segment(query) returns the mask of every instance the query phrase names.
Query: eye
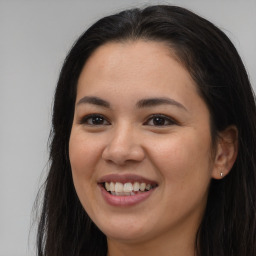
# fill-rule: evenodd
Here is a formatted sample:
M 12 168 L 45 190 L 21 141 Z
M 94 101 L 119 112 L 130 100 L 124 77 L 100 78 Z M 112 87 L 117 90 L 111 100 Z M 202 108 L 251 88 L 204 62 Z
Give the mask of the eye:
M 110 123 L 103 115 L 97 114 L 91 114 L 89 115 L 88 115 L 82 118 L 80 122 L 82 124 L 94 126 L 106 125 L 110 125 Z
M 155 126 L 167 126 L 177 124 L 173 119 L 167 116 L 160 114 L 155 114 L 151 116 L 144 124 L 144 125 Z

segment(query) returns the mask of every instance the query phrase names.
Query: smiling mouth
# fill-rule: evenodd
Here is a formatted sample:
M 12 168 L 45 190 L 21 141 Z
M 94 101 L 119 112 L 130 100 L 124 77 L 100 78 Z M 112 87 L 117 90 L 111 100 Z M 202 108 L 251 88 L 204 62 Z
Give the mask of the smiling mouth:
M 134 196 L 138 194 L 147 192 L 157 187 L 157 184 L 153 184 L 142 182 L 133 182 L 135 183 L 129 182 L 125 183 L 117 182 L 104 182 L 100 184 L 102 185 L 102 187 L 109 193 L 116 196 Z

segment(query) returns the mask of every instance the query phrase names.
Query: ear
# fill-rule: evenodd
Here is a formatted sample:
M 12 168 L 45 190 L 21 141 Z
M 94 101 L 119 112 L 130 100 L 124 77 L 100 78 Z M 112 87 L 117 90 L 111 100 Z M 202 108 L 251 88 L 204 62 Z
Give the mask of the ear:
M 232 125 L 227 128 L 223 131 L 219 133 L 216 149 L 216 153 L 215 156 L 213 169 L 212 174 L 212 178 L 217 179 L 221 179 L 227 175 L 230 171 L 236 159 L 238 151 L 238 131 L 236 127 Z

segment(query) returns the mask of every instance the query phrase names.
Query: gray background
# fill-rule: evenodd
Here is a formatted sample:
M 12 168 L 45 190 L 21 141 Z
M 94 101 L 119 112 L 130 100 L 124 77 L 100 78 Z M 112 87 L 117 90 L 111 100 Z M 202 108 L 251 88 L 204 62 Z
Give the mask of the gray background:
M 31 228 L 32 214 L 32 207 L 38 190 L 43 181 L 48 167 L 47 162 L 48 153 L 47 142 L 50 127 L 52 98 L 59 71 L 66 54 L 76 38 L 91 24 L 102 16 L 130 7 L 134 7 L 152 3 L 171 3 L 186 7 L 209 19 L 225 31 L 240 52 L 255 89 L 256 81 L 255 63 L 256 57 L 256 0 L 214 0 L 146 1 L 119 0 L 71 1 L 36 1 L 14 0 L 0 1 L 0 115 L 1 119 L 0 128 L 0 256 L 16 256 L 35 255 L 35 249 L 34 245 L 35 233 Z

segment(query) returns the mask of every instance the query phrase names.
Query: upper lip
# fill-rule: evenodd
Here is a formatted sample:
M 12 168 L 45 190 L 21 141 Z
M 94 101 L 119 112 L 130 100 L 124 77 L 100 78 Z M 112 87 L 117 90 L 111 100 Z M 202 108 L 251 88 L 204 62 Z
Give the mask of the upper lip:
M 101 177 L 98 181 L 98 183 L 111 182 L 115 182 L 126 183 L 130 182 L 132 183 L 136 182 L 149 184 L 156 185 L 157 185 L 157 182 L 150 179 L 146 178 L 142 176 L 131 174 L 121 174 L 123 175 L 117 174 L 111 174 Z

